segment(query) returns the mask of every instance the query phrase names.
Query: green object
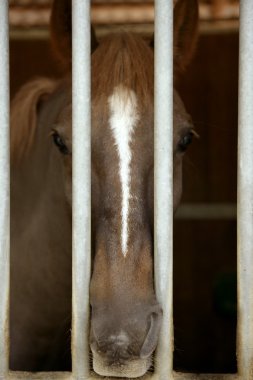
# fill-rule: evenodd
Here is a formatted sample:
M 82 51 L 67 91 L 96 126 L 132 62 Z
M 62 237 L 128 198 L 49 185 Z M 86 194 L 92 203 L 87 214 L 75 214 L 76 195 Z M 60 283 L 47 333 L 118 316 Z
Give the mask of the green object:
M 230 273 L 222 273 L 218 275 L 215 281 L 214 288 L 214 305 L 217 312 L 221 317 L 236 318 L 237 310 L 237 277 L 235 272 Z

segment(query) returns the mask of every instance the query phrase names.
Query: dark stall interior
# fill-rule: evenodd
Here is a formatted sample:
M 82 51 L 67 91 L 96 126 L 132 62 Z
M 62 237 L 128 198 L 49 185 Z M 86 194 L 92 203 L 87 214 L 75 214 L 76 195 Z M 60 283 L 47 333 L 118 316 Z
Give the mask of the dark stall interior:
M 209 1 L 200 2 L 200 30 L 198 46 L 193 61 L 177 84 L 179 91 L 194 122 L 199 138 L 194 141 L 185 158 L 184 164 L 183 195 L 181 205 L 175 217 L 174 230 L 174 308 L 175 344 L 174 365 L 175 369 L 192 372 L 236 372 L 236 196 L 237 174 L 237 107 L 239 6 L 237 1 Z M 12 97 L 20 86 L 30 79 L 39 76 L 47 76 L 52 77 L 61 75 L 51 52 L 47 25 L 49 12 L 49 1 L 18 1 L 12 0 L 10 8 L 11 36 L 10 45 L 11 80 L 11 93 Z M 125 28 L 141 34 L 148 38 L 153 34 L 153 1 L 130 1 L 120 2 L 96 0 L 93 4 L 92 17 L 98 36 L 102 36 L 125 25 Z M 131 13 L 121 9 L 127 6 L 133 8 Z
M 182 204 L 190 202 L 193 213 L 195 208 L 206 206 L 206 211 L 198 217 L 176 218 L 174 232 L 174 282 L 175 352 L 175 366 L 180 369 L 183 364 L 185 369 L 206 372 L 236 372 L 235 346 L 236 342 L 236 223 L 237 143 L 237 91 L 238 69 L 238 32 L 234 30 L 228 33 L 222 31 L 210 33 L 201 33 L 196 55 L 180 86 L 180 91 L 194 122 L 200 138 L 194 142 L 185 160 L 184 173 L 184 188 Z M 217 207 L 217 212 L 212 213 Z

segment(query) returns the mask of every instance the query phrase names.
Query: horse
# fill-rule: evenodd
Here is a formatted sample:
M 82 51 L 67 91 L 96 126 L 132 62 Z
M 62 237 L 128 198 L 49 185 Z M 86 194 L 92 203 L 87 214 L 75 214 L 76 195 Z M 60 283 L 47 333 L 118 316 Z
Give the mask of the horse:
M 89 342 L 92 356 L 92 368 L 100 376 L 136 378 L 145 375 L 152 367 L 153 354 L 157 345 L 162 317 L 162 309 L 155 295 L 153 272 L 153 243 L 154 101 L 154 46 L 140 37 L 124 31 L 98 41 L 92 30 L 91 112 L 92 116 L 91 147 L 92 272 L 90 282 L 90 304 L 91 310 Z M 71 54 L 71 0 L 55 0 L 52 7 L 51 26 L 52 47 L 64 72 L 62 79 L 39 78 L 24 85 L 15 96 L 11 109 L 11 269 L 10 305 L 10 366 L 12 370 L 39 371 L 71 370 L 70 338 L 71 318 L 71 242 L 72 144 Z M 175 80 L 190 61 L 196 45 L 198 10 L 197 0 L 178 0 L 174 6 L 174 66 Z M 174 210 L 179 205 L 182 189 L 182 168 L 183 156 L 194 135 L 194 126 L 176 90 L 174 89 L 173 175 L 174 181 Z

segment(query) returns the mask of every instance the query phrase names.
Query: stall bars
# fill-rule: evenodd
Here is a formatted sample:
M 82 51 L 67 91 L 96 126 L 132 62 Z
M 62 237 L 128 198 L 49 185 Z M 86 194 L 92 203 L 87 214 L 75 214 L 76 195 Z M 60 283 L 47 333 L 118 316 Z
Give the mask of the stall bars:
M 173 372 L 172 274 L 172 141 L 172 79 L 173 69 L 172 64 L 173 0 L 156 0 L 155 29 L 156 41 L 155 66 L 155 162 L 164 162 L 161 167 L 155 166 L 155 264 L 156 292 L 164 310 L 163 326 L 156 356 L 155 373 L 144 378 L 156 380 L 253 380 L 253 189 L 253 12 L 253 0 L 242 0 L 240 10 L 240 65 L 238 163 L 238 333 L 237 338 L 238 374 L 194 374 Z M 73 2 L 73 136 L 75 146 L 73 161 L 73 257 L 73 329 L 72 337 L 73 369 L 71 373 L 62 372 L 54 373 L 25 373 L 8 371 L 8 306 L 9 284 L 9 84 L 8 17 L 8 0 L 1 0 L 0 7 L 0 166 L 0 278 L 1 282 L 0 295 L 0 380 L 11 379 L 61 379 L 86 380 L 100 378 L 90 374 L 89 364 L 88 331 L 87 327 L 89 318 L 88 281 L 90 269 L 90 255 L 83 256 L 83 252 L 89 252 L 90 248 L 90 138 L 90 98 L 90 42 L 87 38 L 90 28 L 90 7 L 87 1 L 77 0 Z M 86 235 L 79 231 L 87 231 Z M 79 49 L 79 45 L 86 48 Z M 85 132 L 82 126 L 86 126 Z

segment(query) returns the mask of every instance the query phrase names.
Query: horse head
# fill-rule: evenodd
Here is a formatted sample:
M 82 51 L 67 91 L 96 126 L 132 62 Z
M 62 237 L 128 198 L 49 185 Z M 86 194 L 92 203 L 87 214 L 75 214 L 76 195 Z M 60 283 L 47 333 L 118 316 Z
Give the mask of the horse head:
M 99 44 L 92 30 L 92 85 L 91 89 L 92 101 L 92 241 L 93 262 L 90 289 L 91 319 L 90 334 L 90 345 L 93 356 L 93 368 L 99 375 L 108 376 L 136 377 L 144 375 L 150 367 L 153 353 L 157 345 L 162 317 L 162 310 L 155 296 L 153 273 L 153 201 L 154 155 L 153 151 L 154 127 L 154 54 L 152 46 L 137 36 L 127 33 L 107 37 Z M 189 62 L 195 47 L 197 28 L 197 0 L 178 0 L 174 7 L 174 72 L 176 77 Z M 184 154 L 194 135 L 192 123 L 176 90 L 174 90 L 174 209 L 180 201 L 182 184 L 182 162 Z M 54 142 L 62 159 L 65 170 L 65 185 L 67 198 L 71 206 L 72 123 L 71 118 L 71 80 L 67 73 L 68 78 L 65 83 L 66 103 L 59 113 L 52 133 Z M 69 73 L 71 69 L 71 10 L 70 1 L 55 0 L 53 7 L 51 26 L 53 45 L 58 57 Z

